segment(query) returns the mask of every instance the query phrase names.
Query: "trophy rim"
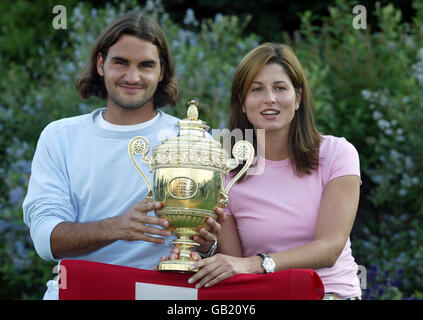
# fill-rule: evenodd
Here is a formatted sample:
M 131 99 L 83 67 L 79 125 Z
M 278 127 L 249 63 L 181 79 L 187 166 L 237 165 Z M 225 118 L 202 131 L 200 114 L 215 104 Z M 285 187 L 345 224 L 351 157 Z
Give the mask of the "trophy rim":
M 216 220 L 218 216 L 217 215 L 214 211 L 215 210 L 205 209 L 194 208 L 178 207 L 165 207 L 158 210 L 156 210 L 156 215 L 157 215 L 162 218 L 162 217 L 166 215 L 177 216 L 192 216 L 198 218 L 206 218 L 210 217 Z

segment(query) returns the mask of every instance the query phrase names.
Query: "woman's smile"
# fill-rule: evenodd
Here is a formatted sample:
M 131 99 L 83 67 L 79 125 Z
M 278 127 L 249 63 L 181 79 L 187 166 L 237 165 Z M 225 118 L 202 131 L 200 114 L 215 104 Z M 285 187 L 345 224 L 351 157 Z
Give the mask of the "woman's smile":
M 273 120 L 277 118 L 279 115 L 280 113 L 281 112 L 275 109 L 266 109 L 262 111 L 261 114 L 266 120 Z

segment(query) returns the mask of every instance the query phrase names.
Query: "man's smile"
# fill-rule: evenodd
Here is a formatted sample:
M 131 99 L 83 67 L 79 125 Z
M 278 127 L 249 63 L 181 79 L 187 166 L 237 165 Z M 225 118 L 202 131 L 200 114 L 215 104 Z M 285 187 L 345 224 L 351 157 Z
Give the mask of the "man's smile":
M 118 87 L 122 88 L 124 92 L 132 94 L 137 93 L 142 90 L 145 89 L 145 86 L 141 85 L 136 85 L 122 84 L 118 84 Z

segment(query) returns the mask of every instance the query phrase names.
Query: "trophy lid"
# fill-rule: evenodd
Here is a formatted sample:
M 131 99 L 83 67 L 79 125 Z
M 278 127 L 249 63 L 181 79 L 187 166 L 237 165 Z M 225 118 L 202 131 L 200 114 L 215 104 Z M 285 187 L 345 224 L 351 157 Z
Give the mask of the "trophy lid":
M 228 169 L 227 161 L 229 157 L 226 151 L 219 142 L 210 137 L 206 137 L 206 132 L 209 128 L 206 123 L 198 118 L 198 103 L 193 100 L 188 102 L 187 118 L 181 120 L 175 125 L 179 126 L 179 132 L 177 136 L 164 139 L 161 144 L 154 146 L 152 152 L 152 158 L 151 165 L 153 168 L 166 167 L 197 167 L 212 168 L 220 170 L 226 173 Z
M 180 120 L 177 124 L 179 127 L 179 136 L 185 136 L 189 135 L 196 136 L 205 137 L 205 133 L 209 128 L 207 124 L 203 121 L 198 119 L 198 110 L 197 108 L 198 104 L 194 99 L 188 102 L 187 118 Z

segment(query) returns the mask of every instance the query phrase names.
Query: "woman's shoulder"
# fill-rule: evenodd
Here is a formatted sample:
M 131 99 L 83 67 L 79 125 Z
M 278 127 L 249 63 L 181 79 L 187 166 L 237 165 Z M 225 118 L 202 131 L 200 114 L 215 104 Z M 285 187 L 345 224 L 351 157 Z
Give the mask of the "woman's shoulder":
M 335 156 L 338 154 L 347 152 L 358 153 L 356 149 L 353 144 L 343 137 L 338 137 L 330 135 L 322 135 L 322 138 L 320 146 L 320 157 L 324 156 L 325 158 L 329 155 Z
M 343 137 L 338 137 L 326 135 L 322 137 L 320 148 L 320 167 L 328 181 L 332 178 L 344 175 L 356 175 L 360 177 L 360 165 L 359 156 L 357 151 L 353 144 Z

